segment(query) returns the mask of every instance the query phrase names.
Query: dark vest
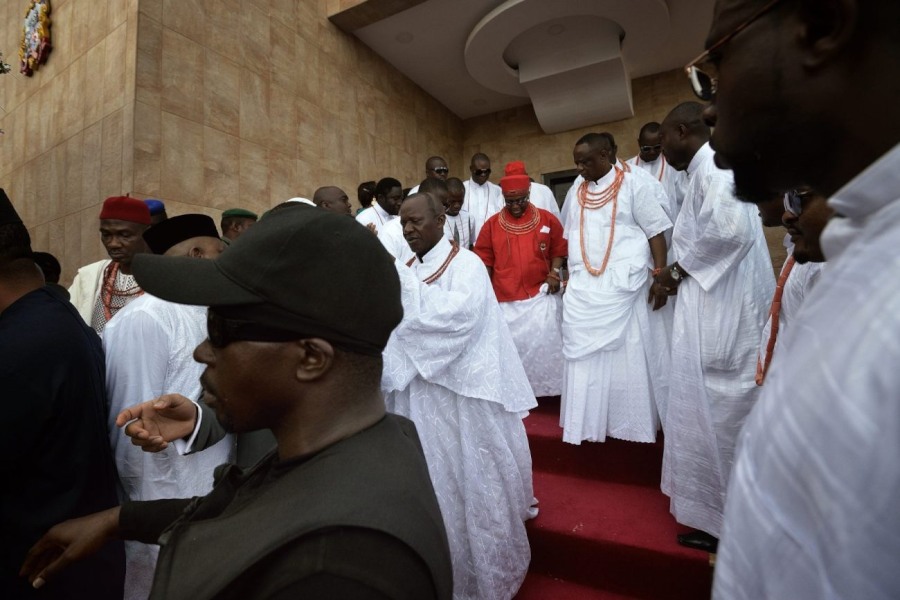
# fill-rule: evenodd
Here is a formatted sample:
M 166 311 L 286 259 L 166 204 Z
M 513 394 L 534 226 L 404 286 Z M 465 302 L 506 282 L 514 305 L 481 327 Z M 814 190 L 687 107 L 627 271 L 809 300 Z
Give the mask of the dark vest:
M 200 600 L 217 595 L 254 563 L 285 544 L 315 530 L 336 526 L 361 527 L 385 532 L 409 545 L 427 564 L 440 599 L 452 597 L 452 577 L 446 533 L 415 427 L 409 420 L 389 414 L 376 425 L 331 446 L 258 487 L 252 483 L 268 473 L 275 459 L 273 454 L 252 470 L 243 471 L 232 464 L 225 468 L 211 493 L 193 504 L 160 538 L 161 547 L 151 599 L 180 600 Z M 251 494 L 243 494 L 234 502 L 235 495 L 246 481 L 255 486 Z

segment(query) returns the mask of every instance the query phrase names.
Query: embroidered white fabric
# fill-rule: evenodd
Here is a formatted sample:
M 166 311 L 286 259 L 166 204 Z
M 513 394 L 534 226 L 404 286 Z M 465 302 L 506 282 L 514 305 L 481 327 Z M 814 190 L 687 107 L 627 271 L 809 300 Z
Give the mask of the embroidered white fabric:
M 534 515 L 530 452 L 522 419 L 536 403 L 511 336 L 494 295 L 483 262 L 471 252 L 462 248 L 439 279 L 428 286 L 421 281 L 439 270 L 452 249 L 445 237 L 412 268 L 396 262 L 401 284 L 404 317 L 385 348 L 382 386 L 389 410 L 414 420 L 418 429 L 449 537 L 454 573 L 454 597 L 458 599 L 512 598 L 524 579 L 531 556 L 523 520 Z
M 543 284 L 539 293 L 535 297 L 519 301 L 501 302 L 500 306 L 513 338 L 533 393 L 537 397 L 561 395 L 564 363 L 562 349 L 562 301 L 561 294 L 550 294 L 546 291 L 547 285 Z

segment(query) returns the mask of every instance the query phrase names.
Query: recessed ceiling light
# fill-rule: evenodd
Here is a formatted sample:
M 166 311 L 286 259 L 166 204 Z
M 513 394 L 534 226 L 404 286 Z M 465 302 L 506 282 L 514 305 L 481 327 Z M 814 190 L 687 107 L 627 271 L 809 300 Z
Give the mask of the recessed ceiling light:
M 402 31 L 395 36 L 395 40 L 399 43 L 405 44 L 409 43 L 414 40 L 414 35 L 407 31 Z

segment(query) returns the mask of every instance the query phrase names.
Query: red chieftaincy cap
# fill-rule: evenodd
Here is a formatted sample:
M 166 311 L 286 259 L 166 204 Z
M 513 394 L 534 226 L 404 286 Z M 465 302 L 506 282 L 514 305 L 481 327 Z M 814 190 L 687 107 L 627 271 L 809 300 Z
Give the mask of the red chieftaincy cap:
M 531 183 L 530 179 L 527 175 L 521 174 L 523 175 L 508 175 L 500 179 L 500 186 L 504 197 L 514 197 L 529 193 Z
M 505 175 L 527 175 L 525 165 L 523 161 L 510 161 L 505 167 Z
M 110 197 L 105 200 L 99 217 L 101 220 L 106 219 L 111 219 L 132 222 L 147 225 L 151 225 L 151 219 L 150 210 L 144 202 L 138 199 L 125 196 L 118 196 L 116 197 Z

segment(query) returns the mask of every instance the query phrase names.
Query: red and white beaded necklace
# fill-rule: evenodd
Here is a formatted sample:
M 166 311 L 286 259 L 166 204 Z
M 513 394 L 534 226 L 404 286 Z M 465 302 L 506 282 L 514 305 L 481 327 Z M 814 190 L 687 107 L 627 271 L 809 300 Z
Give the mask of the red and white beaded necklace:
M 624 171 L 616 166 L 615 171 L 615 179 L 606 189 L 595 193 L 588 192 L 589 181 L 584 180 L 578 189 L 578 198 L 581 209 L 579 230 L 580 236 L 580 246 L 583 262 L 590 275 L 598 276 L 604 273 L 610 257 L 615 233 L 615 223 L 617 211 L 617 199 L 624 177 Z M 592 268 L 585 245 L 584 224 L 584 212 L 586 208 L 593 210 L 602 208 L 611 203 L 612 209 L 610 229 L 606 251 L 600 269 Z

